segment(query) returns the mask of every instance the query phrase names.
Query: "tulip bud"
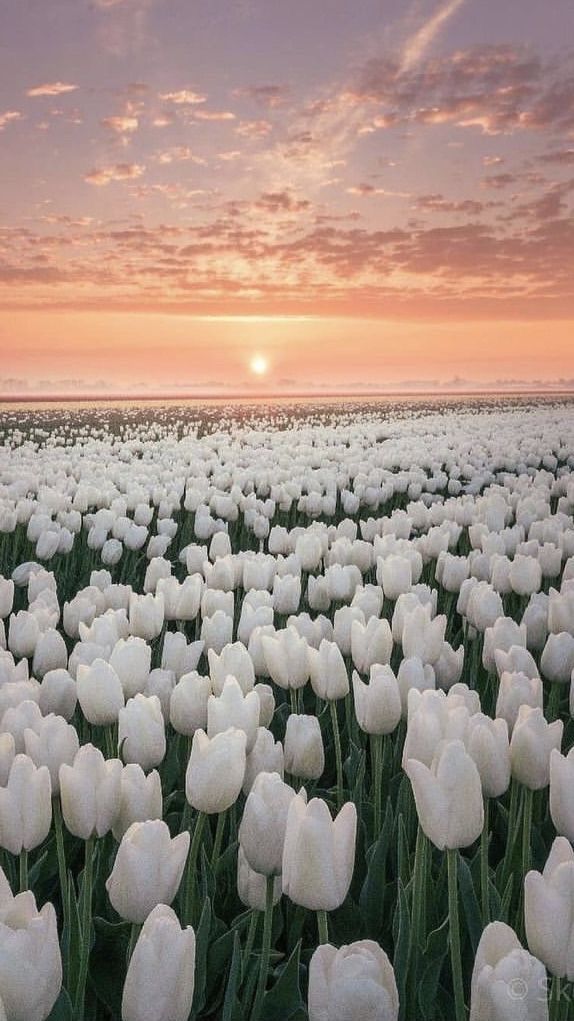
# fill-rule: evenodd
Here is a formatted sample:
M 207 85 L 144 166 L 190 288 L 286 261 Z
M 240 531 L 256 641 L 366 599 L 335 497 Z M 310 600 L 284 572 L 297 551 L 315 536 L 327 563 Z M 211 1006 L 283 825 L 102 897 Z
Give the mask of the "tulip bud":
M 127 830 L 133 823 L 162 818 L 162 794 L 161 781 L 157 770 L 152 770 L 147 776 L 139 764 L 131 763 L 123 768 L 121 775 L 119 810 L 112 827 L 112 831 L 116 840 L 120 841 Z
M 400 595 L 409 592 L 413 582 L 411 559 L 400 555 L 390 555 L 385 558 L 377 557 L 377 582 L 382 587 L 385 598 L 396 601 Z
M 208 699 L 212 693 L 210 677 L 200 676 L 195 670 L 182 676 L 174 688 L 170 700 L 170 722 L 177 732 L 189 737 L 193 736 L 197 729 L 207 729 L 207 713 Z
M 239 898 L 246 907 L 263 912 L 266 907 L 266 876 L 256 872 L 251 868 L 240 845 L 239 844 L 237 862 L 237 884 Z M 273 882 L 273 906 L 278 903 L 282 895 L 281 875 L 277 875 Z
M 66 827 L 73 835 L 85 840 L 95 835 L 102 837 L 112 828 L 120 808 L 122 764 L 119 759 L 105 760 L 101 752 L 91 744 L 81 745 L 72 765 L 62 764 L 59 775 L 62 811 Z
M 129 963 L 122 998 L 122 1021 L 186 1021 L 190 1013 L 193 998 L 195 974 L 195 935 L 192 926 L 182 928 L 174 911 L 168 905 L 158 904 L 146 918 Z
M 443 649 L 447 619 L 445 615 L 440 615 L 432 618 L 430 607 L 418 606 L 407 616 L 404 623 L 402 641 L 403 653 L 405 658 L 417 657 L 425 664 L 434 664 L 440 657 Z
M 304 686 L 309 678 L 309 668 L 308 643 L 305 638 L 301 637 L 293 626 L 289 627 L 273 636 L 263 635 L 261 639 L 263 653 L 269 675 L 274 682 L 283 689 L 298 689 Z
M 501 677 L 504 672 L 520 672 L 524 674 L 529 678 L 539 678 L 539 673 L 538 668 L 534 659 L 529 650 L 521 646 L 511 646 L 508 651 L 498 648 L 494 650 L 494 655 L 496 668 L 499 678 Z
M 446 741 L 438 750 L 430 768 L 418 760 L 408 759 L 404 768 L 412 784 L 419 822 L 425 834 L 439 850 L 469 847 L 480 835 L 484 822 L 482 789 L 479 772 L 473 760 L 467 753 L 461 740 Z
M 393 968 L 386 954 L 376 942 L 369 940 L 361 940 L 337 949 L 328 943 L 318 946 L 311 958 L 309 969 L 309 986 L 308 1003 L 309 1021 L 365 1021 L 369 1019 L 384 1021 L 397 1021 L 399 1009 L 399 997 Z
M 237 680 L 230 676 L 226 679 L 221 696 L 209 695 L 207 710 L 208 720 L 207 733 L 210 738 L 232 727 L 242 730 L 246 736 L 246 753 L 250 753 L 255 743 L 259 722 L 260 706 L 257 692 L 251 691 L 245 696 Z
M 316 780 L 320 778 L 325 768 L 325 759 L 323 741 L 319 721 L 316 716 L 291 714 L 287 719 L 284 743 L 284 765 L 287 772 L 299 778 Z
M 162 820 L 149 820 L 142 822 L 134 822 L 122 837 L 111 874 L 105 884 L 112 905 L 122 918 L 133 923 L 141 924 L 158 904 L 171 904 L 179 888 L 189 848 L 190 838 L 189 832 L 185 831 L 172 839 L 167 826 Z
M 407 717 L 410 691 L 415 690 L 422 692 L 428 690 L 435 690 L 435 678 L 434 667 L 428 663 L 424 664 L 418 657 L 411 657 L 402 659 L 397 674 L 397 680 L 401 701 L 401 710 L 403 719 Z
M 397 680 L 389 665 L 371 665 L 369 683 L 365 684 L 355 670 L 352 677 L 355 712 L 359 726 L 365 733 L 380 735 L 391 733 L 399 724 L 401 717 L 401 699 Z
M 345 697 L 349 691 L 349 683 L 347 671 L 343 657 L 337 645 L 324 639 L 317 650 L 310 647 L 308 651 L 310 676 L 312 688 L 318 697 L 329 700 L 336 700 Z
M 289 806 L 296 792 L 282 781 L 278 773 L 261 772 L 256 778 L 246 801 L 242 819 L 239 829 L 239 842 L 250 866 L 254 871 L 269 876 L 281 873 L 283 851 Z
M 504 923 L 497 921 L 490 924 L 484 929 L 477 948 L 472 977 L 470 1021 L 548 1021 L 547 984 L 546 972 L 542 963 L 523 948 L 513 929 Z
M 155 596 L 150 593 L 143 595 L 131 593 L 129 604 L 129 619 L 130 631 L 133 636 L 141 638 L 148 642 L 158 637 L 161 632 L 164 622 L 164 600 L 162 595 Z
M 493 720 L 482 713 L 475 713 L 469 720 L 467 742 L 467 751 L 478 768 L 484 796 L 488 798 L 497 798 L 502 796 L 509 787 L 511 774 L 508 728 L 506 721 L 500 718 Z
M 500 648 L 507 652 L 513 645 L 521 645 L 526 648 L 526 628 L 522 625 L 518 625 L 511 617 L 499 617 L 493 626 L 487 628 L 484 634 L 484 640 L 482 660 L 484 669 L 490 672 L 494 672 L 496 668 L 495 659 L 495 651 Z
M 201 728 L 194 733 L 191 753 L 186 772 L 186 799 L 196 810 L 210 814 L 221 813 L 235 803 L 241 790 L 244 778 L 246 765 L 246 737 L 244 731 L 231 727 L 210 739 Z
M 108 725 L 117 721 L 119 712 L 124 705 L 124 696 L 121 682 L 115 670 L 104 659 L 96 658 L 90 666 L 79 664 L 77 674 L 77 692 L 80 705 L 86 719 L 94 725 Z
M 225 645 L 219 656 L 213 648 L 208 649 L 208 657 L 210 677 L 214 695 L 221 695 L 227 676 L 233 676 L 239 684 L 244 694 L 248 694 L 253 689 L 255 681 L 255 674 L 252 660 L 246 647 L 240 642 Z
M 538 790 L 548 786 L 550 781 L 550 755 L 553 748 L 560 750 L 563 730 L 562 720 L 548 723 L 544 717 L 542 710 L 523 705 L 519 708 L 518 718 L 513 730 L 510 746 L 510 751 L 512 775 L 522 784 L 532 790 Z
M 25 740 L 24 735 L 27 728 L 38 730 L 41 725 L 43 719 L 37 703 L 26 698 L 13 707 L 9 708 L 4 712 L 0 724 L 0 732 L 8 732 L 12 734 L 14 740 L 16 753 L 23 753 L 25 749 Z M 3 695 L 9 685 L 5 685 L 0 691 Z
M 543 688 L 541 680 L 537 677 L 530 678 L 523 673 L 512 673 L 502 672 L 496 706 L 496 715 L 505 719 L 508 725 L 509 733 L 512 734 L 521 706 L 525 705 L 542 710 L 543 706 Z
M 393 640 L 390 626 L 388 620 L 371 617 L 367 624 L 363 625 L 360 621 L 353 621 L 351 628 L 351 652 L 354 665 L 360 673 L 367 674 L 372 666 L 376 664 L 386 664 L 390 662 L 393 646 Z
M 0 575 L 0 618 L 5 618 L 9 616 L 12 611 L 14 596 L 14 581 L 10 579 L 7 579 Z
M 116 672 L 120 680 L 125 698 L 132 698 L 136 693 L 143 692 L 151 667 L 151 647 L 141 638 L 131 636 L 126 639 L 119 639 L 114 647 L 109 660 L 109 664 Z
M 260 705 L 259 726 L 268 728 L 272 722 L 275 710 L 275 697 L 272 689 L 270 685 L 263 683 L 257 683 L 253 690 L 258 694 Z
M 79 740 L 75 728 L 61 717 L 51 714 L 42 719 L 36 730 L 28 729 L 24 730 L 25 751 L 36 766 L 47 766 L 50 775 L 52 796 L 59 794 L 59 770 L 61 765 L 65 763 L 72 765 L 79 748 Z
M 163 642 L 161 663 L 162 668 L 173 671 L 177 680 L 196 669 L 203 650 L 203 642 L 199 641 L 187 643 L 185 636 L 182 632 L 166 632 Z
M 312 910 L 334 911 L 343 904 L 349 889 L 354 867 L 357 815 L 355 805 L 351 802 L 346 802 L 333 822 L 326 802 L 316 797 L 307 804 L 304 794 L 297 794 L 291 801 L 288 814 L 282 865 L 282 881 L 283 891 L 294 903 Z
M 47 715 L 51 713 L 61 716 L 69 722 L 73 715 L 77 704 L 77 696 L 76 683 L 67 670 L 61 669 L 50 671 L 44 675 L 39 693 L 39 706 L 42 714 Z
M 261 726 L 257 730 L 257 736 L 254 747 L 247 757 L 245 774 L 243 784 L 243 793 L 248 795 L 258 775 L 263 772 L 268 773 L 277 773 L 283 779 L 284 767 L 284 754 L 281 742 L 275 740 L 273 734 L 267 729 Z
M 553 824 L 558 834 L 566 837 L 574 844 L 574 748 L 572 748 L 566 756 L 562 755 L 558 749 L 552 749 L 550 756 L 550 790 L 549 794 L 550 812 Z
M 17 658 L 32 657 L 35 651 L 36 645 L 40 635 L 40 630 L 37 618 L 30 612 L 22 610 L 17 613 L 11 615 L 9 623 L 8 640 L 9 649 Z
M 11 853 L 17 855 L 23 850 L 29 851 L 41 844 L 48 835 L 51 825 L 51 792 L 50 775 L 46 765 L 37 768 L 27 755 L 21 754 L 15 757 L 8 777 L 6 788 L 0 788 L 0 845 Z
M 530 951 L 545 964 L 552 975 L 572 981 L 574 977 L 574 913 L 572 909 L 574 902 L 574 852 L 569 842 L 563 836 L 555 838 L 543 872 L 530 871 L 524 879 L 524 911 L 527 940 Z
M 47 902 L 39 912 L 34 895 L 30 890 L 13 897 L 4 873 L 0 870 L 1 921 L 0 926 L 0 1015 L 9 1021 L 46 1021 L 60 993 L 62 982 L 62 962 L 58 938 L 57 919 L 54 906 Z
M 14 738 L 10 732 L 0 733 L 0 787 L 5 787 L 7 783 L 11 768 L 16 754 Z
M 136 762 L 146 771 L 162 762 L 166 751 L 165 727 L 159 697 L 138 694 L 133 698 L 128 700 L 125 707 L 120 709 L 118 717 L 118 747 L 125 762 Z
M 57 669 L 63 669 L 67 668 L 68 658 L 67 647 L 61 634 L 56 629 L 49 629 L 40 634 L 35 648 L 32 667 L 33 675 L 41 679 L 47 672 Z
M 225 646 L 232 643 L 233 627 L 233 617 L 228 615 L 222 611 L 218 610 L 211 617 L 203 617 L 201 631 L 201 638 L 204 642 L 206 650 L 212 649 L 217 653 L 221 653 Z
M 565 684 L 569 683 L 574 667 L 574 636 L 565 631 L 558 634 L 550 634 L 543 649 L 540 661 L 540 667 L 543 677 L 550 682 Z

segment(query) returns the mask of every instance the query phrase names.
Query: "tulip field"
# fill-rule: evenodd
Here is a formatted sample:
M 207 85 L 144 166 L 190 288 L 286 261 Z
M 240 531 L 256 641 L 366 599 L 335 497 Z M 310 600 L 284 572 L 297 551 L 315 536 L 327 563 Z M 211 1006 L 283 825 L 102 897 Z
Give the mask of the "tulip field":
M 0 1021 L 568 1021 L 574 1012 L 574 400 L 556 398 L 190 406 L 158 405 L 0 412 Z

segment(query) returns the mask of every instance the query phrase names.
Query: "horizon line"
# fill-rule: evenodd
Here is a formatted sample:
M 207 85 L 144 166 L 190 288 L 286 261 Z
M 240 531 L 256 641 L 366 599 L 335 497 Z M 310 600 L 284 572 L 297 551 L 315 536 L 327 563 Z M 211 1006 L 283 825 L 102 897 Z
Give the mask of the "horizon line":
M 116 393 L 88 392 L 75 395 L 68 393 L 0 393 L 0 404 L 43 403 L 68 403 L 110 402 L 211 401 L 230 400 L 241 401 L 253 399 L 258 401 L 284 399 L 321 399 L 401 397 L 443 397 L 462 396 L 574 396 L 574 386 L 564 387 L 521 385 L 516 387 L 474 387 L 438 390 L 434 388 L 417 389 L 401 388 L 374 391 L 354 390 L 336 390 L 317 393 L 316 391 L 275 391 L 267 393 L 252 391 L 219 392 L 207 391 L 198 393 L 180 392 L 120 392 Z

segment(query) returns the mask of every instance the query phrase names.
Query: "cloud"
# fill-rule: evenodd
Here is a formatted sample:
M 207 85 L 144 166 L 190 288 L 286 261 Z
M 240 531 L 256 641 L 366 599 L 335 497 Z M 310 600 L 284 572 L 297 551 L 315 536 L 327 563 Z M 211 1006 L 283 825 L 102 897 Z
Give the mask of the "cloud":
M 272 130 L 272 124 L 266 120 L 256 120 L 254 121 L 242 121 L 235 129 L 235 133 L 241 137 L 252 138 L 262 138 L 267 136 Z
M 350 186 L 345 190 L 349 194 L 361 197 L 371 197 L 375 196 L 392 197 L 407 198 L 411 197 L 409 192 L 397 191 L 387 189 L 375 186 L 369 183 L 361 183 L 357 185 Z
M 103 118 L 100 123 L 115 134 L 120 135 L 132 134 L 137 130 L 139 122 L 136 116 L 120 115 Z
M 222 122 L 235 120 L 235 114 L 229 111 L 216 111 L 198 110 L 193 115 L 195 120 L 210 122 Z
M 288 86 L 276 84 L 266 84 L 234 89 L 232 94 L 234 98 L 247 98 L 268 109 L 274 109 L 285 104 L 289 95 L 289 90 Z
M 203 103 L 207 100 L 207 96 L 192 90 L 186 89 L 164 93 L 160 93 L 160 99 L 165 102 L 169 102 L 178 105 L 197 105 Z
M 296 199 L 288 189 L 280 192 L 263 192 L 255 204 L 256 208 L 270 213 L 285 212 L 289 213 L 300 212 L 309 209 L 311 204 L 307 199 Z
M 0 114 L 0 131 L 4 130 L 7 125 L 23 118 L 21 112 L 9 110 L 4 112 L 5 113 Z
M 509 172 L 505 172 L 482 178 L 481 186 L 485 188 L 498 190 L 517 183 L 519 179 L 518 175 Z
M 26 91 L 26 95 L 30 97 L 51 97 L 58 96 L 78 90 L 78 86 L 74 84 L 57 81 L 58 82 L 46 83 L 30 88 Z
M 155 158 L 159 164 L 168 165 L 177 162 L 181 162 L 190 161 L 197 165 L 205 166 L 207 161 L 204 159 L 194 154 L 190 148 L 186 146 L 176 146 L 158 153 Z
M 574 148 L 557 150 L 542 154 L 539 158 L 541 162 L 559 165 L 569 165 L 574 164 Z
M 465 0 L 449 0 L 440 5 L 429 19 L 409 38 L 403 48 L 400 68 L 403 73 L 411 70 L 421 59 L 447 21 L 461 8 Z
M 440 194 L 428 194 L 419 196 L 416 200 L 414 204 L 417 209 L 430 212 L 445 213 L 453 213 L 475 215 L 479 215 L 485 207 L 482 202 L 470 199 L 455 201 L 457 200 L 448 200 Z
M 105 186 L 114 181 L 134 180 L 142 176 L 145 171 L 145 167 L 139 164 L 131 163 L 122 163 L 95 169 L 89 172 L 83 179 L 88 183 L 97 186 Z

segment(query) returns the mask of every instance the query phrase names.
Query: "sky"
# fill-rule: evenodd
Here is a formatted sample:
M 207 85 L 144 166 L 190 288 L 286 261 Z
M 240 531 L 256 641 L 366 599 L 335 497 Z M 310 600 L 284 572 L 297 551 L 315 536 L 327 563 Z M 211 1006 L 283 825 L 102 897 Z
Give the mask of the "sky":
M 313 392 L 521 385 L 574 386 L 574 4 L 567 0 L 254 0 L 5 0 L 0 7 L 0 393 Z

